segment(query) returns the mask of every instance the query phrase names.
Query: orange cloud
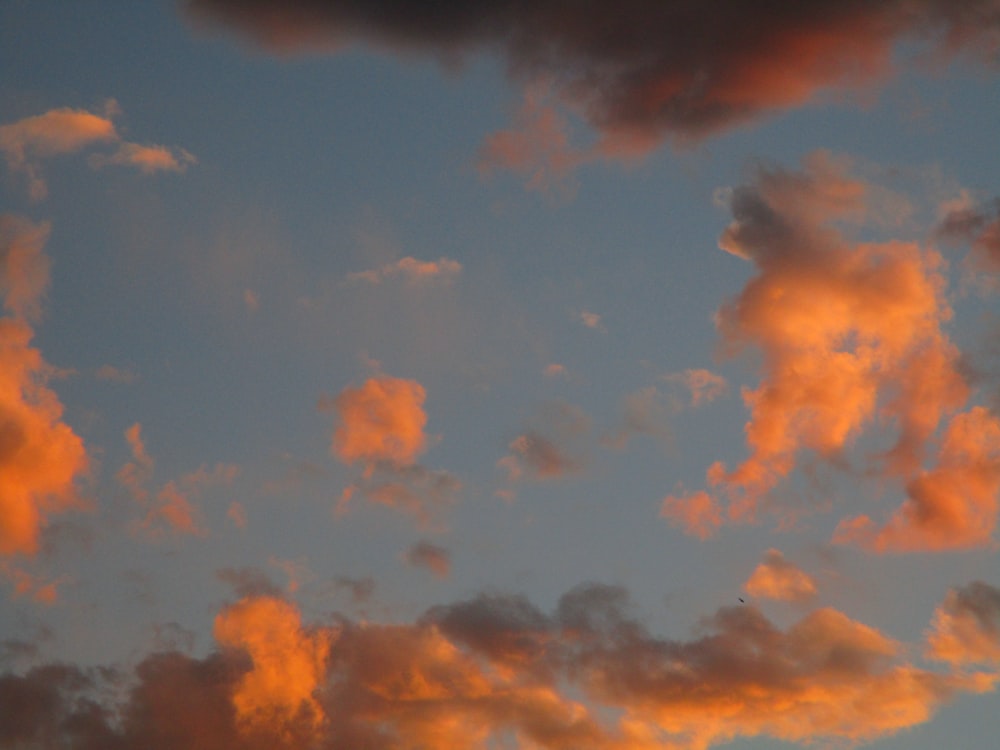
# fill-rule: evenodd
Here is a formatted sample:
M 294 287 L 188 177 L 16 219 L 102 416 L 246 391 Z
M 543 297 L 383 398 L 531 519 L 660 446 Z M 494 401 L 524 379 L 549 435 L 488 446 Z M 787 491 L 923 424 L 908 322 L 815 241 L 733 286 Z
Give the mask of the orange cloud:
M 743 587 L 753 597 L 789 601 L 803 601 L 814 597 L 817 592 L 816 585 L 810 576 L 793 564 L 787 561 L 779 550 L 769 549 L 766 553 L 763 561 L 757 566 Z
M 34 333 L 24 316 L 37 314 L 41 296 L 48 284 L 48 264 L 42 252 L 48 228 L 17 217 L 2 215 L 0 219 L 0 283 L 4 293 L 4 306 L 13 315 L 0 318 L 0 555 L 36 553 L 40 534 L 48 516 L 78 506 L 74 483 L 86 471 L 88 463 L 83 442 L 62 419 L 63 408 L 56 394 L 45 385 L 53 369 L 43 359 L 40 352 L 29 345 Z
M 134 460 L 123 465 L 116 474 L 116 478 L 138 504 L 146 508 L 146 516 L 135 527 L 155 537 L 160 536 L 164 527 L 176 533 L 200 536 L 205 536 L 208 532 L 200 520 L 198 511 L 191 501 L 192 497 L 198 494 L 207 487 L 232 483 L 239 472 L 238 466 L 220 463 L 210 470 L 204 465 L 197 470 L 167 482 L 153 495 L 148 488 L 153 476 L 155 465 L 144 444 L 139 423 L 135 423 L 125 430 L 125 436 Z
M 715 498 L 703 490 L 685 495 L 666 496 L 661 505 L 660 516 L 669 519 L 673 526 L 682 528 L 686 533 L 704 540 L 713 536 L 721 526 L 723 522 L 722 510 Z
M 184 149 L 172 149 L 162 146 L 148 146 L 122 141 L 111 118 L 118 113 L 117 104 L 111 100 L 106 107 L 106 115 L 101 115 L 69 108 L 59 108 L 9 124 L 0 126 L 0 149 L 11 172 L 24 174 L 28 184 L 29 195 L 34 201 L 47 197 L 47 188 L 39 163 L 43 159 L 77 152 L 94 145 L 104 143 L 119 143 L 117 150 L 111 154 L 94 154 L 90 159 L 91 166 L 97 168 L 107 165 L 126 165 L 135 167 L 145 174 L 161 171 L 183 172 L 190 164 L 197 163 L 197 159 Z
M 307 736 L 320 728 L 324 719 L 324 712 L 313 695 L 325 675 L 327 656 L 336 636 L 333 630 L 306 631 L 302 628 L 298 610 L 291 604 L 273 597 L 246 598 L 222 611 L 215 619 L 214 636 L 221 646 L 245 651 L 252 663 L 251 669 L 242 676 L 232 696 L 238 725 L 248 731 L 266 731 L 287 739 L 303 732 Z
M 964 587 L 950 590 L 942 604 L 934 612 L 930 630 L 926 634 L 927 640 L 926 657 L 946 662 L 959 667 L 976 664 L 986 664 L 1000 669 L 1000 589 L 979 580 Z
M 46 605 L 54 604 L 58 598 L 58 587 L 65 580 L 49 580 L 33 574 L 29 571 L 0 560 L 0 575 L 6 578 L 10 583 L 13 589 L 13 594 L 15 598 L 27 596 L 34 601 Z
M 974 407 L 969 411 L 956 415 L 948 425 L 941 440 L 937 464 L 931 469 L 919 472 L 906 486 L 908 498 L 883 527 L 878 529 L 868 516 L 846 519 L 838 528 L 834 541 L 859 543 L 879 551 L 926 551 L 990 546 L 1000 507 L 1000 420 L 983 407 Z
M 959 353 L 942 328 L 952 315 L 945 298 L 944 262 L 937 252 L 906 242 L 856 242 L 846 236 L 844 227 L 874 221 L 904 210 L 899 201 L 879 187 L 852 176 L 847 162 L 820 151 L 806 159 L 801 173 L 762 167 L 752 184 L 732 190 L 727 199 L 735 219 L 720 238 L 720 247 L 755 264 L 757 272 L 738 297 L 721 308 L 716 321 L 730 354 L 751 344 L 762 352 L 762 378 L 757 388 L 744 388 L 742 395 L 751 416 L 745 428 L 749 457 L 731 471 L 719 462 L 708 469 L 707 479 L 714 492 L 729 499 L 727 514 L 731 521 L 753 521 L 764 497 L 796 468 L 801 454 L 807 451 L 827 461 L 841 462 L 858 437 L 875 424 L 881 429 L 896 428 L 895 445 L 872 457 L 873 469 L 889 479 L 921 484 L 918 474 L 938 428 L 967 402 L 971 392 L 959 368 Z
M 89 163 L 93 166 L 98 168 L 111 165 L 128 166 L 133 166 L 139 169 L 143 174 L 150 174 L 161 171 L 184 172 L 189 165 L 198 164 L 195 156 L 183 149 L 172 149 L 160 145 L 144 146 L 136 143 L 124 142 L 112 155 L 96 154 L 90 158 Z
M 574 8 L 572 22 L 567 22 L 564 5 L 556 0 L 423 8 L 381 0 L 357 4 L 341 0 L 318 4 L 309 0 L 259 0 L 251 4 L 230 0 L 187 0 L 192 19 L 231 27 L 280 55 L 298 50 L 337 53 L 359 42 L 406 57 L 419 53 L 448 62 L 477 51 L 501 55 L 512 77 L 533 84 L 550 81 L 552 97 L 579 114 L 602 134 L 596 150 L 606 155 L 630 155 L 654 147 L 668 137 L 686 143 L 813 101 L 825 92 L 867 90 L 893 73 L 897 44 L 914 39 L 944 57 L 966 50 L 989 61 L 997 49 L 994 23 L 982 20 L 989 10 L 956 10 L 951 0 L 875 3 L 845 3 L 838 0 L 812 0 L 807 8 L 793 0 L 770 4 L 765 11 L 755 4 L 727 3 L 719 6 L 693 2 L 607 4 L 595 3 Z M 487 157 L 545 173 L 566 158 L 564 127 L 557 116 L 530 109 L 517 130 L 493 137 L 487 144 Z
M 799 743 L 867 742 L 927 721 L 940 706 L 959 693 L 990 691 L 996 679 L 989 674 L 939 674 L 909 664 L 903 645 L 833 609 L 818 609 L 782 630 L 753 607 L 724 608 L 704 620 L 697 638 L 679 641 L 657 637 L 627 614 L 627 594 L 615 586 L 585 585 L 566 593 L 549 615 L 518 595 L 491 594 L 432 608 L 412 623 L 355 623 L 341 616 L 329 625 L 305 626 L 296 606 L 271 594 L 249 595 L 218 613 L 214 633 L 221 650 L 199 659 L 175 653 L 149 656 L 139 664 L 131 692 L 104 690 L 102 696 L 122 696 L 120 705 L 101 704 L 102 686 L 72 666 L 39 668 L 20 675 L 0 675 L 0 694 L 6 704 L 26 707 L 16 715 L 0 714 L 0 736 L 27 746 L 56 737 L 69 749 L 113 745 L 127 750 L 150 746 L 170 750 L 211 742 L 213 747 L 413 747 L 447 749 L 508 744 L 545 750 L 653 750 L 664 747 L 706 748 L 739 738 L 764 737 Z
M 413 567 L 424 568 L 440 578 L 447 578 L 451 570 L 451 557 L 447 549 L 421 540 L 408 549 L 404 556 L 405 562 Z
M 450 283 L 459 276 L 462 270 L 462 265 L 457 261 L 444 257 L 434 261 L 423 261 L 407 256 L 391 263 L 387 263 L 377 269 L 370 270 L 348 274 L 347 281 L 362 281 L 374 284 L 379 284 L 386 279 L 396 277 L 402 278 L 409 284 L 417 284 L 434 282 L 445 283 Z
M 416 381 L 377 375 L 357 388 L 346 388 L 332 401 L 340 422 L 333 436 L 332 453 L 346 464 L 361 462 L 366 466 L 366 476 L 370 476 L 377 464 L 386 463 L 396 467 L 412 465 L 427 446 L 427 437 L 424 430 L 427 419 L 423 406 L 426 395 L 424 388 Z
M 114 141 L 119 137 L 111 120 L 85 111 L 63 108 L 26 118 L 11 124 L 0 126 L 0 148 L 11 172 L 23 172 L 27 178 L 31 197 L 38 200 L 47 196 L 47 188 L 37 166 L 37 159 L 76 152 L 94 143 Z

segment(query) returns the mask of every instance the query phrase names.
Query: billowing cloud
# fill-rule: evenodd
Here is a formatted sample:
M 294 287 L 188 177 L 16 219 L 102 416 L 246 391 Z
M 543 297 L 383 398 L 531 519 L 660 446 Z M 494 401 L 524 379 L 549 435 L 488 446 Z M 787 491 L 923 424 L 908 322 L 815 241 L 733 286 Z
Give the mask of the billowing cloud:
M 23 174 L 27 181 L 29 196 L 36 201 L 46 197 L 48 189 L 40 168 L 41 161 L 60 155 L 75 153 L 100 144 L 117 143 L 117 149 L 110 154 L 100 153 L 93 154 L 90 159 L 91 166 L 120 165 L 132 166 L 147 174 L 159 171 L 183 172 L 189 165 L 197 162 L 195 157 L 183 149 L 173 149 L 163 146 L 147 146 L 122 140 L 112 119 L 119 111 L 116 103 L 110 100 L 103 115 L 70 108 L 58 108 L 5 125 L 0 125 L 0 150 L 11 172 Z
M 1000 14 L 993 0 L 974 0 L 957 4 L 948 0 L 893 0 L 877 3 L 834 0 L 771 3 L 765 10 L 754 4 L 707 5 L 697 0 L 633 1 L 611 4 L 594 3 L 572 8 L 570 23 L 565 5 L 555 0 L 527 3 L 502 0 L 480 3 L 421 4 L 343 0 L 253 0 L 188 0 L 186 6 L 193 18 L 232 26 L 272 51 L 321 50 L 336 52 L 357 41 L 407 54 L 420 52 L 448 61 L 477 50 L 500 54 L 517 80 L 549 81 L 560 100 L 583 116 L 604 135 L 599 150 L 605 153 L 630 153 L 651 147 L 664 138 L 693 140 L 817 99 L 823 92 L 866 89 L 891 74 L 896 43 L 914 38 L 947 55 L 965 49 L 987 58 L 997 49 L 996 34 Z M 521 157 L 527 147 L 514 137 L 499 150 Z M 551 141 L 560 130 L 549 127 Z
M 445 284 L 453 282 L 461 273 L 463 267 L 458 261 L 444 257 L 434 261 L 423 261 L 407 256 L 393 262 L 384 264 L 378 268 L 349 274 L 347 280 L 351 282 L 366 282 L 372 284 L 379 284 L 390 278 L 401 278 L 407 283 L 413 285 L 436 282 Z
M 0 746 L 29 746 L 47 739 L 71 750 L 100 747 L 173 749 L 205 744 L 231 748 L 354 747 L 482 748 L 502 743 L 545 750 L 652 750 L 664 747 L 708 748 L 742 737 L 767 737 L 792 742 L 866 742 L 927 721 L 942 704 L 960 692 L 986 692 L 995 684 L 988 674 L 936 673 L 908 663 L 903 645 L 833 609 L 816 609 L 783 631 L 753 607 L 723 608 L 702 622 L 699 636 L 686 641 L 657 637 L 630 615 L 626 592 L 616 587 L 585 585 L 566 593 L 550 615 L 520 596 L 494 593 L 430 609 L 412 623 L 383 624 L 339 617 L 329 624 L 305 625 L 296 606 L 274 595 L 247 596 L 222 610 L 214 623 L 219 650 L 201 659 L 177 653 L 154 654 L 137 665 L 130 692 L 102 690 L 102 679 L 123 677 L 107 671 L 52 665 L 0 676 L 0 701 L 19 710 L 0 713 Z
M 984 664 L 1000 669 L 1000 589 L 981 581 L 976 581 L 966 586 L 950 590 L 944 601 L 935 611 L 927 638 L 926 655 L 930 658 L 948 662 L 956 666 Z
M 252 667 L 242 675 L 232 695 L 237 725 L 251 732 L 266 728 L 278 734 L 282 739 L 309 738 L 322 724 L 324 717 L 322 709 L 313 695 L 324 676 L 329 649 L 336 636 L 333 629 L 309 631 L 302 628 L 298 610 L 293 605 L 274 597 L 246 598 L 222 611 L 215 619 L 214 636 L 221 646 L 244 651 L 250 658 Z
M 419 541 L 409 548 L 403 556 L 406 563 L 414 567 L 426 569 L 439 578 L 447 578 L 451 570 L 451 557 L 449 551 L 444 548 L 426 541 Z
M 755 568 L 744 587 L 748 594 L 754 597 L 784 601 L 804 601 L 813 597 L 817 592 L 816 585 L 811 577 L 792 563 L 786 560 L 779 550 L 769 549 L 766 553 L 763 561 Z
M 3 214 L 0 218 L 0 286 L 4 294 L 4 307 L 12 314 L 0 318 L 0 556 L 16 553 L 32 554 L 37 551 L 40 533 L 48 517 L 78 505 L 75 482 L 87 469 L 88 463 L 83 441 L 62 419 L 63 407 L 56 393 L 47 387 L 46 382 L 53 370 L 30 343 L 34 333 L 26 317 L 39 314 L 40 298 L 48 284 L 48 264 L 42 250 L 48 231 L 47 225 L 37 225 L 18 217 Z
M 851 175 L 848 162 L 819 151 L 806 159 L 801 173 L 762 167 L 752 184 L 732 190 L 727 199 L 735 218 L 719 240 L 722 249 L 752 262 L 758 271 L 738 297 L 721 308 L 717 321 L 729 353 L 753 345 L 763 354 L 761 384 L 741 393 L 751 415 L 745 429 L 750 456 L 733 470 L 717 462 L 706 474 L 714 491 L 729 498 L 728 517 L 734 521 L 754 520 L 764 497 L 796 468 L 800 455 L 806 451 L 834 464 L 842 461 L 859 436 L 875 424 L 882 432 L 895 428 L 895 445 L 870 457 L 872 471 L 908 485 L 912 502 L 901 511 L 912 529 L 920 525 L 919 516 L 944 502 L 936 478 L 944 470 L 953 481 L 960 473 L 979 494 L 964 503 L 965 517 L 951 520 L 934 542 L 927 523 L 924 544 L 902 542 L 877 546 L 938 548 L 973 544 L 972 527 L 995 513 L 995 487 L 981 471 L 974 480 L 965 469 L 970 463 L 982 468 L 994 459 L 986 446 L 978 447 L 976 429 L 989 441 L 991 418 L 979 410 L 956 416 L 972 394 L 959 363 L 959 352 L 943 329 L 952 314 L 945 297 L 944 261 L 936 251 L 903 241 L 857 242 L 846 236 L 844 226 L 883 221 L 901 206 L 877 186 Z M 921 468 L 942 425 L 948 427 L 941 440 L 939 469 L 924 473 Z
M 380 375 L 369 379 L 358 388 L 347 387 L 331 402 L 340 420 L 333 437 L 332 453 L 346 464 L 362 463 L 369 477 L 379 463 L 383 463 L 398 467 L 412 465 L 427 446 L 427 437 L 424 431 L 427 419 L 423 406 L 426 396 L 425 388 L 416 381 Z

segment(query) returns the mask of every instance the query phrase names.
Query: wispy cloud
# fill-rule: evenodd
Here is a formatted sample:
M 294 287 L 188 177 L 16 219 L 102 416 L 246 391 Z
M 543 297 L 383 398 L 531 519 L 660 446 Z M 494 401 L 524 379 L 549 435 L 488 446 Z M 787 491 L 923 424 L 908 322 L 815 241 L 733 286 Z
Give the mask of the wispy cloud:
M 462 266 L 458 261 L 444 257 L 434 261 L 422 261 L 408 256 L 392 262 L 384 264 L 376 269 L 351 273 L 346 277 L 349 282 L 366 282 L 372 284 L 379 284 L 390 278 L 400 278 L 409 284 L 434 283 L 451 283 L 461 274 Z

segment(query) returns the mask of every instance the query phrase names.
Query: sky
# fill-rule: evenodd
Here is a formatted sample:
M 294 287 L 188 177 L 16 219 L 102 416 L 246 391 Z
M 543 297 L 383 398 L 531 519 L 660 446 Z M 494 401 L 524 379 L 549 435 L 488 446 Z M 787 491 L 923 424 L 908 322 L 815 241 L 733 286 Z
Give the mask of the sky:
M 982 749 L 995 743 L 1000 667 L 1000 314 L 999 3 L 995 0 L 703 2 L 699 0 L 408 2 L 401 0 L 172 0 L 128 4 L 0 0 L 0 707 L 0 748 L 438 750 L 684 750 L 870 746 L 882 750 Z

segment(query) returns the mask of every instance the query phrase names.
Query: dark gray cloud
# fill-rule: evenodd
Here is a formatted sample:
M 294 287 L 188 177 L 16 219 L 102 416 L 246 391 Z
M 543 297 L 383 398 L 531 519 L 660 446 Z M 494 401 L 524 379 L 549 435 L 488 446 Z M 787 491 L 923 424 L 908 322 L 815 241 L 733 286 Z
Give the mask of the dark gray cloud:
M 393 51 L 426 54 L 451 62 L 479 50 L 502 56 L 515 79 L 543 78 L 552 81 L 562 98 L 604 134 L 614 137 L 609 149 L 640 150 L 665 137 L 697 139 L 783 109 L 804 104 L 826 90 L 864 87 L 890 74 L 894 45 L 904 39 L 918 39 L 945 57 L 960 51 L 996 59 L 1000 9 L 998 0 L 769 0 L 761 2 L 686 0 L 627 0 L 581 3 L 564 0 L 498 0 L 423 2 L 416 0 L 186 0 L 183 7 L 196 22 L 232 27 L 271 51 L 285 54 L 301 50 L 335 50 L 351 43 L 365 43 Z

